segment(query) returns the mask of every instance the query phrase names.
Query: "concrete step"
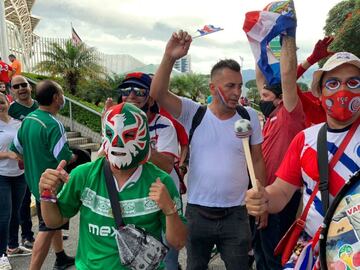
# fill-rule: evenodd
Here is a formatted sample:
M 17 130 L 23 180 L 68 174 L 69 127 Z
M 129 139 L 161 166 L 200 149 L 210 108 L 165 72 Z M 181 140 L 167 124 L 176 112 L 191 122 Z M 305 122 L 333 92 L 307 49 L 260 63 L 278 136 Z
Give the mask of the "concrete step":
M 80 144 L 85 144 L 89 143 L 90 139 L 91 138 L 81 137 L 77 137 L 73 138 L 68 138 L 68 142 L 70 147 L 75 146 L 82 145 Z
M 68 139 L 71 138 L 81 137 L 81 133 L 80 132 L 72 131 L 68 131 L 67 130 L 66 135 Z
M 86 143 L 77 145 L 78 148 L 85 150 L 90 150 L 91 152 L 95 152 L 99 150 L 100 146 L 100 144 L 98 143 L 93 143 L 90 142 Z

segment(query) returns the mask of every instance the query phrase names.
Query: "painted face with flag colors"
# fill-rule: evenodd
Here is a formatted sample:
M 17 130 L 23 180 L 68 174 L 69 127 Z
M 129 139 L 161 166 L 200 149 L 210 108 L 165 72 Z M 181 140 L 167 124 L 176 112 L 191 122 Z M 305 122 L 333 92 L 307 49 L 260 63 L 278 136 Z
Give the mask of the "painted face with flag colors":
M 150 155 L 149 141 L 150 141 L 147 118 L 145 114 L 139 109 L 128 103 L 125 102 L 118 105 L 111 107 L 104 116 L 103 131 L 104 137 L 103 148 L 110 163 L 117 169 L 130 169 L 144 163 L 149 159 Z

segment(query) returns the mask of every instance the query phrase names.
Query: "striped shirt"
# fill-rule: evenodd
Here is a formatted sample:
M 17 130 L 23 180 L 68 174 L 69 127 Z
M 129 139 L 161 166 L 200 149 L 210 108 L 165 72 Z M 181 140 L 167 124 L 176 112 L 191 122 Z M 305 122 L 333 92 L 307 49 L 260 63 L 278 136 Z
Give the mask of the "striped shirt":
M 55 169 L 60 161 L 63 160 L 70 161 L 72 154 L 68 145 L 65 130 L 63 124 L 48 112 L 38 109 L 26 116 L 24 119 L 11 147 L 11 150 L 23 155 L 26 180 L 31 191 L 37 200 L 39 200 L 39 190 L 38 185 L 41 174 L 48 168 L 52 168 Z
M 316 149 L 318 132 L 323 124 L 318 124 L 302 131 L 293 140 L 288 150 L 282 163 L 277 172 L 277 176 L 283 180 L 289 183 L 300 187 L 304 187 L 303 207 L 305 207 L 319 179 L 319 173 L 317 163 L 317 151 Z M 331 203 L 336 195 L 353 174 L 360 169 L 360 127 L 358 127 L 336 165 L 329 170 L 329 198 Z M 318 191 L 309 211 L 306 221 L 305 231 L 311 236 L 313 236 L 321 224 L 324 216 L 321 200 L 321 192 Z M 350 127 L 339 130 L 333 130 L 328 128 L 327 133 L 327 140 L 328 156 L 329 162 L 332 159 L 346 135 Z

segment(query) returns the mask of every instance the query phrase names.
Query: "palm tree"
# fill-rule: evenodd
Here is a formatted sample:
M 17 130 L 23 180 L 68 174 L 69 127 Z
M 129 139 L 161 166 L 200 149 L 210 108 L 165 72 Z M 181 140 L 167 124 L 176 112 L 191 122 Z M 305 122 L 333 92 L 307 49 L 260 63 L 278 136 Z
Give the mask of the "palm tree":
M 63 48 L 59 43 L 51 43 L 49 51 L 42 53 L 46 56 L 46 60 L 39 63 L 36 67 L 37 71 L 49 73 L 53 76 L 61 76 L 63 77 L 67 88 L 70 90 L 71 94 L 75 95 L 79 81 L 84 78 L 94 78 L 103 73 L 103 68 L 98 64 L 98 60 L 95 54 L 95 49 L 91 47 L 87 47 L 84 43 L 74 45 L 71 40 L 68 40 Z
M 173 77 L 170 83 L 170 87 L 171 91 L 178 95 L 187 97 L 200 102 L 204 102 L 206 98 L 209 94 L 209 90 L 208 83 L 209 79 L 208 76 L 199 74 L 189 73 L 189 74 Z

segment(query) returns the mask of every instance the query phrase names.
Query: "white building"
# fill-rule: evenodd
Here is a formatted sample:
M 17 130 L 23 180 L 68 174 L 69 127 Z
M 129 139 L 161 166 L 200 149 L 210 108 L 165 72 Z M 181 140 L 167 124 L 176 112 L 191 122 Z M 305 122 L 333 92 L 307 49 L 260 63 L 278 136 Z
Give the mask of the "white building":
M 175 61 L 174 68 L 182 73 L 190 73 L 191 71 L 191 56 L 189 55 L 187 55 L 182 58 Z
M 34 71 L 36 64 L 46 59 L 43 53 L 49 49 L 51 43 L 55 42 L 64 45 L 67 39 L 63 38 L 57 38 L 39 37 L 33 32 L 40 19 L 37 17 L 32 15 L 31 12 L 35 0 L 0 0 L 0 55 L 5 62 L 9 61 L 7 58 L 10 53 L 15 55 L 23 64 L 23 71 L 28 72 Z M 123 73 L 129 70 L 144 66 L 144 63 L 131 56 L 126 54 L 118 55 L 109 55 L 99 52 L 97 54 L 101 65 L 110 73 Z

